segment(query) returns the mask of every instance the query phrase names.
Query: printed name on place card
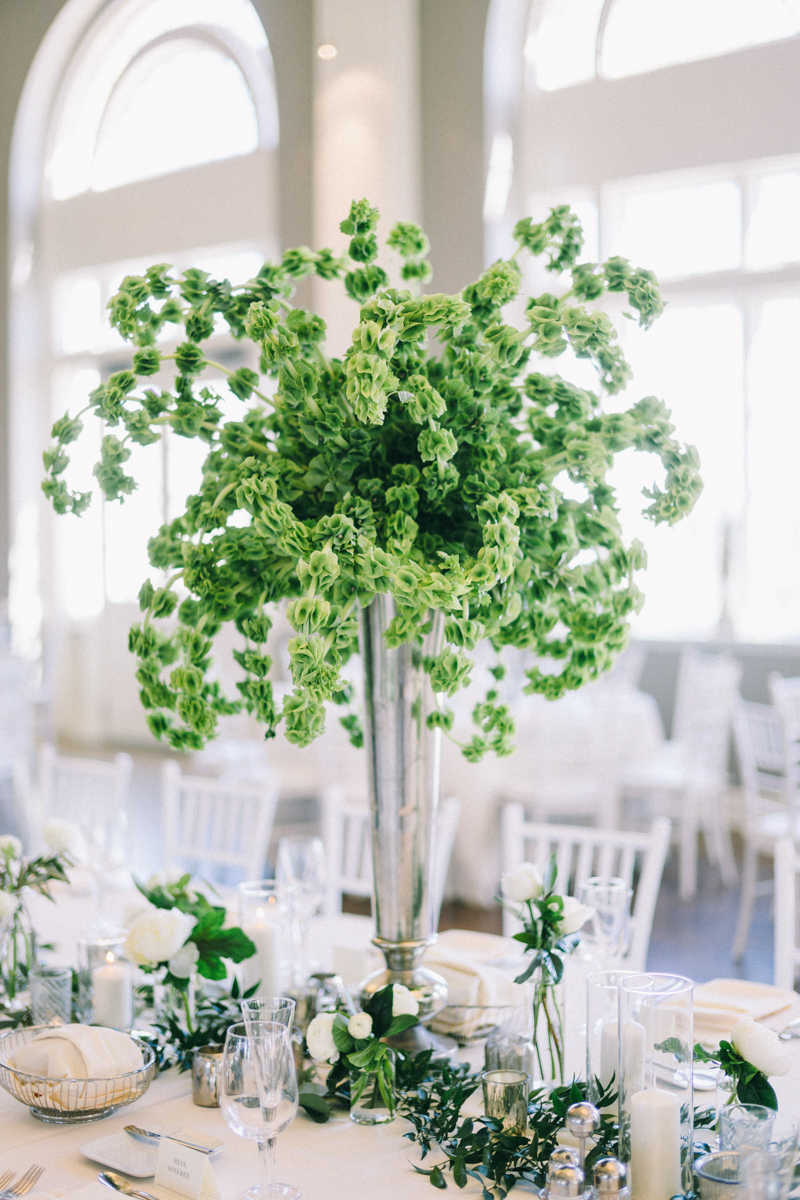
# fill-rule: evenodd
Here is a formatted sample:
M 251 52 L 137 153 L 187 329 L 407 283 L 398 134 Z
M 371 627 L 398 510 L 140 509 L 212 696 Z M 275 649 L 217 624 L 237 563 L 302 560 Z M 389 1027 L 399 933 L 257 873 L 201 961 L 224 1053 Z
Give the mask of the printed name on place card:
M 154 1182 L 192 1200 L 219 1200 L 220 1195 L 207 1154 L 184 1146 L 168 1137 L 162 1137 L 160 1141 Z

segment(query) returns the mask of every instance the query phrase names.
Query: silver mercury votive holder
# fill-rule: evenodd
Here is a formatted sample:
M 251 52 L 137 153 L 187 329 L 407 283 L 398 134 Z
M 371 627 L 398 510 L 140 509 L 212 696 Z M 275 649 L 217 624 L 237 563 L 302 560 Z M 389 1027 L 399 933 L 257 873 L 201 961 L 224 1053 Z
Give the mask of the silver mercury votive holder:
M 484 1109 L 486 1116 L 500 1122 L 503 1133 L 524 1137 L 527 1129 L 528 1076 L 525 1072 L 507 1069 L 498 1069 L 484 1072 L 482 1076 L 483 1087 Z
M 224 1047 L 220 1044 L 210 1044 L 201 1047 L 194 1052 L 192 1068 L 192 1099 L 194 1104 L 204 1107 L 219 1107 L 220 1088 Z

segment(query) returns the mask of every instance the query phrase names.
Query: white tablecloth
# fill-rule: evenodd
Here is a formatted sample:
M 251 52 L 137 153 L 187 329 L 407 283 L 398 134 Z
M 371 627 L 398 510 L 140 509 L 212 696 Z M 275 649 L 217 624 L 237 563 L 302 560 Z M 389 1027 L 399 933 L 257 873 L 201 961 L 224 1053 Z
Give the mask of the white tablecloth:
M 80 1146 L 121 1130 L 129 1122 L 147 1128 L 169 1125 L 198 1130 L 225 1139 L 226 1147 L 213 1162 L 222 1200 L 233 1200 L 257 1180 L 256 1146 L 229 1131 L 220 1110 L 196 1107 L 191 1100 L 191 1076 L 172 1069 L 156 1079 L 142 1099 L 101 1121 L 69 1127 L 46 1125 L 33 1117 L 29 1110 L 0 1089 L 0 1169 L 24 1170 L 34 1162 L 46 1167 L 39 1187 L 76 1191 L 97 1178 L 100 1167 L 80 1155 Z M 385 1127 L 367 1128 L 356 1126 L 343 1111 L 325 1125 L 316 1125 L 302 1112 L 278 1140 L 278 1178 L 301 1186 L 305 1200 L 412 1200 L 432 1196 L 430 1183 L 412 1169 L 411 1162 L 420 1162 L 417 1147 L 402 1136 L 410 1127 L 402 1118 Z M 75 934 L 92 919 L 93 909 L 89 898 L 61 896 L 57 907 L 37 898 L 34 907 L 43 934 L 58 939 L 60 960 L 73 963 Z M 773 1081 L 781 1106 L 776 1128 L 779 1134 L 800 1120 L 800 1040 L 788 1043 L 793 1062 L 790 1075 Z M 567 995 L 567 1022 L 574 1033 L 583 1013 L 579 970 Z M 353 945 L 369 940 L 370 924 L 366 918 L 346 918 L 342 926 Z M 120 917 L 134 898 L 131 893 L 111 893 L 104 902 L 105 914 Z M 331 941 L 337 928 L 335 918 L 332 924 L 323 919 L 318 926 L 320 942 Z M 779 1014 L 768 1023 L 779 1029 L 800 1012 L 800 996 L 793 1011 Z M 138 1180 L 134 1184 L 166 1199 L 170 1194 L 154 1186 L 152 1180 Z M 460 1195 L 479 1196 L 480 1187 L 472 1180 Z M 483 1053 L 481 1046 L 472 1052 L 473 1065 L 479 1066 Z M 433 1154 L 426 1165 L 440 1161 Z

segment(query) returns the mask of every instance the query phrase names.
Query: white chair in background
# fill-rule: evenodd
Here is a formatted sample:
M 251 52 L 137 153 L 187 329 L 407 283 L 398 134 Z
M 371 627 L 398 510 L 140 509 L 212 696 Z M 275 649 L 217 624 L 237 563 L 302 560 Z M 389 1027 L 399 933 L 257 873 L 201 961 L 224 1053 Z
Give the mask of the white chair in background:
M 127 804 L 133 765 L 131 755 L 119 752 L 111 762 L 102 760 L 58 755 L 54 746 L 48 743 L 39 748 L 37 788 L 29 790 L 29 801 L 34 807 L 38 839 L 41 840 L 41 826 L 50 818 L 68 821 L 78 826 L 84 834 L 92 866 L 109 880 L 124 869 L 127 859 Z M 18 779 L 22 792 L 26 787 L 26 773 L 20 764 Z M 118 880 L 122 884 L 129 882 L 127 878 Z
M 625 962 L 635 970 L 644 970 L 646 961 L 656 903 L 669 844 L 671 824 L 667 818 L 657 818 L 648 833 L 604 830 L 526 821 L 522 805 L 510 804 L 503 807 L 501 819 L 502 872 L 507 873 L 527 860 L 544 870 L 552 854 L 556 855 L 557 874 L 555 888 L 562 893 L 574 895 L 582 882 L 594 875 L 622 877 L 635 891 L 632 913 L 632 932 L 630 946 Z M 503 911 L 503 933 L 510 937 L 523 928 L 510 912 Z
M 182 774 L 178 764 L 171 760 L 161 767 L 164 861 L 166 867 L 176 866 L 217 876 L 219 882 L 232 883 L 231 874 L 239 875 L 235 882 L 263 878 L 267 857 L 267 851 L 280 788 L 280 778 L 276 773 L 257 782 L 243 782 Z
M 735 742 L 745 798 L 745 817 L 742 829 L 744 852 L 740 907 L 731 955 L 736 962 L 741 958 L 747 944 L 755 896 L 772 893 L 773 880 L 757 881 L 759 855 L 773 856 L 776 840 L 794 832 L 800 834 L 800 822 L 788 804 L 783 726 L 779 712 L 774 706 L 737 700 L 733 712 Z
M 704 654 L 691 649 L 681 655 L 675 702 L 672 737 L 651 761 L 626 771 L 622 778 L 623 798 L 645 800 L 653 810 L 669 817 L 677 827 L 680 850 L 679 873 L 679 891 L 682 899 L 689 899 L 697 890 L 698 833 L 704 831 L 708 857 L 718 864 L 725 886 L 734 886 L 738 877 L 730 836 L 727 802 L 727 770 L 733 707 L 741 675 L 741 665 L 730 657 Z
M 800 964 L 800 948 L 798 944 L 798 880 L 800 876 L 800 858 L 797 853 L 792 837 L 783 837 L 775 842 L 775 913 L 774 936 L 774 986 L 795 991 L 795 982 Z
M 369 811 L 364 805 L 348 800 L 340 787 L 330 787 L 323 795 L 323 838 L 327 870 L 326 917 L 341 914 L 343 894 L 372 899 L 372 866 Z M 450 797 L 440 802 L 437 818 L 435 848 L 434 895 L 434 928 L 438 923 L 448 870 L 457 831 L 461 805 L 458 799 Z

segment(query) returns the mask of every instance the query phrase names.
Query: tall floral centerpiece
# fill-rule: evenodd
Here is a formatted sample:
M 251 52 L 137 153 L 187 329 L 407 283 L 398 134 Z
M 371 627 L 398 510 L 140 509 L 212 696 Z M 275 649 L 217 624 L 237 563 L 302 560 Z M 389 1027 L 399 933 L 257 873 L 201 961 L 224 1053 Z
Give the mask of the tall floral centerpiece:
M 646 563 L 642 546 L 624 542 L 607 473 L 617 451 L 652 451 L 662 463 L 661 479 L 645 490 L 649 518 L 672 524 L 690 511 L 701 489 L 696 452 L 677 443 L 665 404 L 652 396 L 609 410 L 603 398 L 620 394 L 632 376 L 603 303 L 609 294 L 625 301 L 644 329 L 663 311 L 654 275 L 617 256 L 604 263 L 581 262 L 582 233 L 576 216 L 563 205 L 538 224 L 526 218 L 513 230 L 517 249 L 457 295 L 420 294 L 430 275 L 427 238 L 414 224 L 397 223 L 385 242 L 403 286 L 393 287 L 378 260 L 378 210 L 356 201 L 340 228 L 349 240 L 346 253 L 293 248 L 240 288 L 194 268 L 175 276 L 165 263 L 125 278 L 109 305 L 111 323 L 133 347 L 131 368 L 115 372 L 89 395 L 85 408 L 55 422 L 43 488 L 58 512 L 82 513 L 91 497 L 68 481 L 68 446 L 81 434 L 83 413 L 93 412 L 107 425 L 94 473 L 107 501 L 124 501 L 137 485 L 125 468 L 133 445 L 156 443 L 165 429 L 208 444 L 202 482 L 181 516 L 155 532 L 149 547 L 154 573 L 139 592 L 143 620 L 131 628 L 129 642 L 151 731 L 178 750 L 198 750 L 215 733 L 219 716 L 245 707 L 272 738 L 281 722 L 288 740 L 304 747 L 324 730 L 327 703 L 348 706 L 353 694 L 339 670 L 361 644 L 365 667 L 366 736 L 355 711 L 340 717 L 356 746 L 366 742 L 372 792 L 377 938 L 388 964 L 372 991 L 395 982 L 415 990 L 422 1022 L 446 1000 L 444 980 L 420 967 L 421 954 L 434 938 L 431 864 L 438 791 L 438 747 L 442 733 L 453 736 L 448 699 L 468 682 L 478 641 L 529 651 L 528 689 L 554 698 L 600 674 L 627 643 L 629 617 L 643 602 L 633 576 Z M 291 301 L 297 283 L 309 275 L 341 282 L 354 307 L 352 344 L 341 358 L 325 353 L 325 322 Z M 474 709 L 475 733 L 462 749 L 469 760 L 513 751 L 513 718 L 494 687 Z M 295 633 L 288 646 L 294 689 L 276 706 L 267 647 L 272 607 L 282 600 Z M 223 695 L 212 669 L 214 635 L 229 621 L 240 634 L 238 698 Z M 251 365 L 228 369 L 204 347 L 220 325 L 255 348 Z M 552 372 L 554 361 L 568 349 L 597 367 L 598 390 L 581 388 Z M 541 257 L 555 289 L 526 300 L 520 294 L 526 255 Z M 513 302 L 517 325 L 503 318 Z

